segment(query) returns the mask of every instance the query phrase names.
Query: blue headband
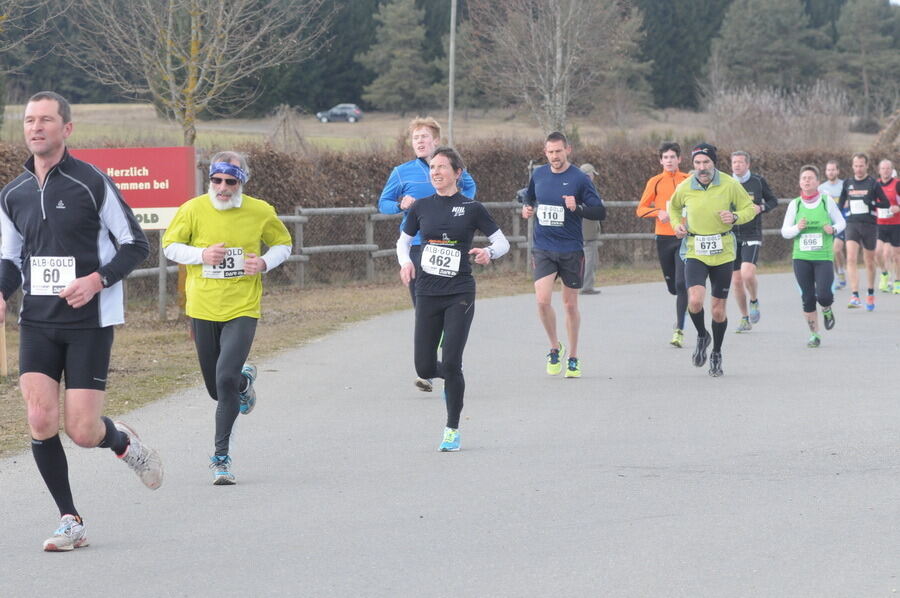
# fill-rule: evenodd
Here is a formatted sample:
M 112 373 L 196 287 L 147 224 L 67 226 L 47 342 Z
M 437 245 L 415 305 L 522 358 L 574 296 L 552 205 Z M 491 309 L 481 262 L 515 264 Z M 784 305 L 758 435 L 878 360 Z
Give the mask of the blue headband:
M 226 174 L 231 175 L 238 179 L 242 184 L 247 182 L 247 175 L 240 167 L 226 162 L 218 162 L 210 164 L 209 175 L 211 176 L 215 174 Z

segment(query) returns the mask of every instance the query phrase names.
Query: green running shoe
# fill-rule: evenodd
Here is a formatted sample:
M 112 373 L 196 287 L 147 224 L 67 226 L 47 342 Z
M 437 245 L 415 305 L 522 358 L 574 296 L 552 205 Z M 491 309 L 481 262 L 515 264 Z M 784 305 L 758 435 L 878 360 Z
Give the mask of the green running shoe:
M 566 350 L 564 345 L 561 341 L 558 348 L 552 349 L 550 351 L 547 355 L 547 363 L 546 370 L 548 375 L 558 375 L 562 370 L 562 362 L 564 358 L 565 360 Z
M 567 367 L 565 374 L 565 378 L 577 378 L 581 377 L 581 373 L 580 363 L 578 359 L 574 357 L 570 357 L 568 360 Z

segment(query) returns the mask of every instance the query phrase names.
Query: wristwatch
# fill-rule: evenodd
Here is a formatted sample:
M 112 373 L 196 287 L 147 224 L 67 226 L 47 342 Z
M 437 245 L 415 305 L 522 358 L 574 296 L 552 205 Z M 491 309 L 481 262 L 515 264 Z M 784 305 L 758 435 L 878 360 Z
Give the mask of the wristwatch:
M 98 272 L 100 278 L 101 284 L 103 288 L 109 288 L 110 284 L 108 279 L 105 275 L 101 274 Z

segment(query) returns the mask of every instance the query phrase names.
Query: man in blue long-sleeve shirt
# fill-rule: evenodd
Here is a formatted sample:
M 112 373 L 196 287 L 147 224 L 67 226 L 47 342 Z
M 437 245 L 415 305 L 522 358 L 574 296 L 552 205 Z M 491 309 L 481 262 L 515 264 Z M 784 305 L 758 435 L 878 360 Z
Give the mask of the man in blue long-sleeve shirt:
M 403 230 L 409 209 L 415 201 L 435 194 L 435 190 L 431 182 L 428 161 L 441 139 L 441 127 L 433 117 L 416 117 L 409 123 L 408 129 L 416 158 L 394 167 L 384 187 L 378 202 L 379 213 L 388 214 L 404 213 L 399 230 Z M 474 198 L 476 193 L 475 180 L 464 170 L 458 186 L 461 193 L 468 198 Z M 413 239 L 410 251 L 410 257 L 416 269 L 416 275 L 420 275 L 421 237 L 418 233 Z M 422 390 L 429 393 L 432 389 L 431 382 L 417 377 L 415 384 Z M 411 299 L 414 306 L 416 302 L 414 285 L 409 285 Z
M 566 351 L 557 334 L 556 317 L 551 301 L 555 279 L 560 278 L 563 283 L 562 298 L 566 316 L 566 326 L 570 352 L 566 367 L 565 378 L 576 378 L 581 376 L 580 362 L 577 356 L 580 319 L 577 298 L 583 282 L 584 263 L 582 219 L 601 221 L 605 218 L 606 210 L 589 176 L 569 162 L 571 147 L 563 133 L 553 132 L 547 138 L 543 149 L 549 163 L 533 171 L 522 212 L 522 218 L 537 217 L 534 227 L 532 257 L 534 273 L 534 283 L 539 316 L 551 345 L 548 355 L 547 370 L 548 375 L 560 374 Z

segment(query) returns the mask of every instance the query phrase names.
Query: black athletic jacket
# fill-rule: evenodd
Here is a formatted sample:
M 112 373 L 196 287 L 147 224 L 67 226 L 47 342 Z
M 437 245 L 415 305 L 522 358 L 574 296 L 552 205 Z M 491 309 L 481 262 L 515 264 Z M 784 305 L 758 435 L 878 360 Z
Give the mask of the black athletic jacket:
M 149 244 L 130 208 L 123 200 L 112 181 L 92 165 L 75 158 L 66 151 L 60 162 L 49 171 L 41 188 L 35 175 L 33 155 L 25 164 L 25 171 L 0 191 L 0 232 L 2 236 L 0 255 L 0 290 L 5 300 L 22 284 L 24 295 L 19 321 L 36 326 L 62 328 L 97 328 L 122 323 L 124 319 L 123 291 L 120 282 L 149 255 Z M 36 256 L 75 257 L 76 277 L 82 277 L 96 271 L 105 279 L 105 288 L 83 307 L 74 309 L 55 295 L 31 295 L 31 258 Z
M 868 175 L 863 180 L 858 180 L 852 175 L 845 179 L 839 201 L 839 206 L 842 210 L 849 209 L 849 214 L 846 218 L 847 223 L 860 222 L 864 223 L 877 224 L 877 208 L 890 208 L 890 203 L 881 186 L 874 178 Z M 851 202 L 860 201 L 864 202 L 867 211 L 854 213 Z
M 762 215 L 766 212 L 774 210 L 778 207 L 778 199 L 771 189 L 764 177 L 751 172 L 749 178 L 742 185 L 747 192 L 754 204 L 762 206 L 762 211 L 749 222 L 735 226 L 733 230 L 739 241 L 762 240 Z

